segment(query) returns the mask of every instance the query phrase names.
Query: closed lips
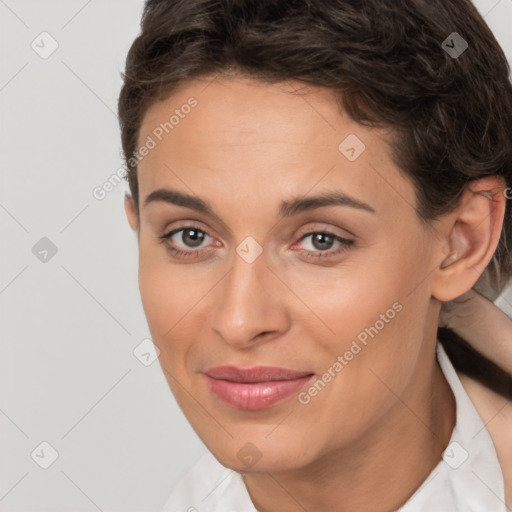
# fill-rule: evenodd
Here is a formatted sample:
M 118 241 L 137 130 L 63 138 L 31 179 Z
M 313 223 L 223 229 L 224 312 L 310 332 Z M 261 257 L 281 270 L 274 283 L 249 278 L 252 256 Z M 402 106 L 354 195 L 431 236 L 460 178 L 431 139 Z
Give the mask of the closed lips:
M 207 369 L 204 373 L 214 379 L 225 380 L 237 383 L 255 383 L 290 380 L 294 380 L 313 375 L 313 372 L 305 371 L 297 371 L 289 369 L 274 367 L 258 367 L 246 369 L 239 368 L 232 366 L 224 366 Z

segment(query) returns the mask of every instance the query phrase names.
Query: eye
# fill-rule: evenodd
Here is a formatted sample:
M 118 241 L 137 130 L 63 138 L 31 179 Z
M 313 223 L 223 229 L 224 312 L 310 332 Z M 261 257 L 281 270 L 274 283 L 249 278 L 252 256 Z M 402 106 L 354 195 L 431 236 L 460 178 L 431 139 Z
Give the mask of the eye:
M 182 244 L 182 247 L 189 248 L 196 248 L 201 246 L 205 240 L 212 237 L 202 230 L 195 226 L 191 225 L 175 229 L 159 237 L 160 241 L 165 244 L 166 248 L 175 255 L 181 257 L 196 257 L 210 250 L 203 247 L 195 250 L 184 250 L 177 247 L 178 242 Z M 180 233 L 182 234 L 176 237 Z
M 349 247 L 353 245 L 355 241 L 347 239 L 326 231 L 312 231 L 303 235 L 300 239 L 298 243 L 310 238 L 309 249 L 300 251 L 308 258 L 331 258 L 347 251 Z M 328 250 L 336 243 L 340 244 L 339 245 L 338 249 L 333 251 Z
M 190 225 L 175 229 L 159 237 L 160 241 L 165 244 L 166 248 L 173 254 L 178 257 L 197 257 L 213 250 L 204 246 L 205 241 L 213 238 L 197 226 Z M 333 258 L 348 250 L 348 248 L 354 244 L 353 240 L 346 239 L 327 231 L 319 231 L 311 231 L 302 235 L 300 239 L 292 248 L 295 248 L 299 244 L 305 240 L 310 239 L 308 249 L 301 249 L 300 252 L 307 258 L 313 259 L 324 258 Z M 334 244 L 338 244 L 338 249 L 334 250 L 330 250 Z

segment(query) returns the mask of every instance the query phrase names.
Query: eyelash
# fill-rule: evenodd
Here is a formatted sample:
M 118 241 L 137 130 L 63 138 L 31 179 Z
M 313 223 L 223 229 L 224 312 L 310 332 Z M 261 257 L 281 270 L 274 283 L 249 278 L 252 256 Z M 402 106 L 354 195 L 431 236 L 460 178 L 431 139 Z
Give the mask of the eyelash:
M 333 234 L 327 231 L 318 230 L 316 231 L 310 231 L 302 235 L 297 243 L 303 241 L 306 237 L 317 234 L 327 235 L 337 241 L 342 245 L 338 250 L 329 252 L 327 251 L 313 251 L 301 250 L 300 253 L 306 253 L 306 257 L 310 259 L 331 258 L 347 251 L 354 243 L 354 241 Z M 192 257 L 198 257 L 207 252 L 211 250 L 203 248 L 198 250 L 185 251 L 172 246 L 168 242 L 169 239 L 176 234 L 186 230 L 192 230 L 197 231 L 209 236 L 207 232 L 196 226 L 191 225 L 187 225 L 171 231 L 163 235 L 158 237 L 161 243 L 165 244 L 167 250 L 173 253 L 175 256 L 187 258 Z M 314 256 L 311 254 L 312 252 L 318 254 Z

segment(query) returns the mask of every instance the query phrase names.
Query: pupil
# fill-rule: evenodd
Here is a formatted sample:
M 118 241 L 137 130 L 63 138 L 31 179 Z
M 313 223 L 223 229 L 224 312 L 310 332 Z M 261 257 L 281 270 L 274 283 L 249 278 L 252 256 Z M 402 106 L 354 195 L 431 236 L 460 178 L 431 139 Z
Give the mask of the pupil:
M 318 249 L 329 249 L 332 243 L 332 237 L 329 235 L 322 233 L 317 233 L 313 238 L 313 245 Z
M 193 247 L 201 245 L 202 242 L 204 238 L 204 233 L 201 233 L 199 230 L 195 229 L 191 229 L 189 230 L 184 230 L 182 238 L 186 245 L 189 245 Z M 184 238 L 189 237 L 191 241 L 191 243 L 190 243 Z M 196 236 L 193 236 L 195 232 Z

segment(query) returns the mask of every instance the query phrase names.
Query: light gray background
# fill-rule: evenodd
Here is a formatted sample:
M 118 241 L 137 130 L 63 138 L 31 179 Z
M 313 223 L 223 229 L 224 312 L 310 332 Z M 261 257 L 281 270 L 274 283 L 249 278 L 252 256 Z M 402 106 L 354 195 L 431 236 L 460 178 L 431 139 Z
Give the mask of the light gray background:
M 126 53 L 138 30 L 143 0 L 0 0 L 0 221 L 2 246 L 0 253 L 0 511 L 151 511 L 161 505 L 178 479 L 206 449 L 189 426 L 169 390 L 157 361 L 147 367 L 132 353 L 142 340 L 150 337 L 140 301 L 137 280 L 137 244 L 125 220 L 122 202 L 126 187 L 123 182 L 100 201 L 91 194 L 122 166 L 116 105 Z M 475 2 L 512 62 L 512 0 L 480 0 Z M 41 48 L 41 32 L 47 31 L 60 46 L 45 60 L 30 46 L 35 39 Z M 57 253 L 42 263 L 32 252 L 33 246 L 45 236 L 57 247 Z M 40 442 L 50 442 L 59 456 L 47 470 L 38 466 L 52 455 Z M 512 288 L 495 302 L 512 316 Z M 51 48 L 47 38 L 39 52 Z

